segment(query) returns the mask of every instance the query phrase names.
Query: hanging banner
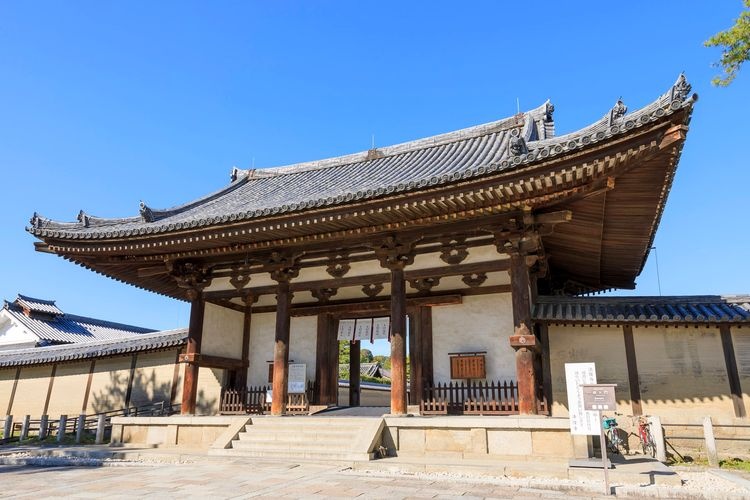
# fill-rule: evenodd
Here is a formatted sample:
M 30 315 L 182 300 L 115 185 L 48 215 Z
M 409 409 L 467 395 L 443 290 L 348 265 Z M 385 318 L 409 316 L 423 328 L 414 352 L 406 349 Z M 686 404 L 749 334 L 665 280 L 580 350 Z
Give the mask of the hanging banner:
M 341 341 L 342 340 L 347 340 L 351 341 L 354 337 L 355 326 L 356 320 L 352 319 L 343 319 L 339 321 L 337 339 Z
M 570 432 L 574 435 L 600 435 L 600 425 L 598 411 L 589 411 L 585 410 L 582 390 L 581 385 L 586 384 L 596 384 L 596 378 L 595 363 L 566 363 L 565 368 L 570 426 Z
M 358 340 L 371 341 L 372 331 L 372 325 L 373 321 L 371 317 L 366 319 L 360 319 L 356 320 L 356 324 L 354 336 L 354 340 Z
M 306 364 L 302 363 L 292 363 L 288 365 L 288 393 L 302 393 L 306 392 Z
M 379 318 L 374 318 L 372 328 L 373 332 L 372 335 L 373 341 L 379 339 L 388 339 L 390 331 L 390 317 L 381 317 Z

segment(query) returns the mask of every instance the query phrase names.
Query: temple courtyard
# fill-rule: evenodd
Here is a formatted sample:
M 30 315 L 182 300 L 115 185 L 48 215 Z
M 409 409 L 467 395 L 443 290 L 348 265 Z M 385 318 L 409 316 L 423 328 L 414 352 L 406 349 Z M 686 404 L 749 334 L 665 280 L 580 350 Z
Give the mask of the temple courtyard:
M 3 486 L 2 497 L 27 498 L 139 498 L 149 496 L 160 498 L 437 498 L 491 498 L 514 499 L 541 498 L 605 498 L 601 471 L 591 471 L 576 477 L 560 478 L 560 463 L 511 463 L 459 468 L 446 466 L 438 460 L 415 464 L 401 464 L 396 468 L 384 463 L 379 467 L 361 467 L 354 463 L 279 461 L 245 458 L 216 460 L 197 453 L 166 454 L 158 450 L 125 450 L 120 454 L 97 447 L 86 447 L 86 452 L 81 448 L 57 448 L 54 455 L 39 456 L 45 452 L 53 453 L 52 449 L 6 451 L 0 459 L 0 474 Z M 611 470 L 613 493 L 620 497 L 681 498 L 748 498 L 750 481 L 740 473 L 692 468 L 677 468 L 677 477 L 664 482 L 658 473 L 644 473 L 649 468 L 637 460 L 630 464 L 618 466 L 619 474 Z

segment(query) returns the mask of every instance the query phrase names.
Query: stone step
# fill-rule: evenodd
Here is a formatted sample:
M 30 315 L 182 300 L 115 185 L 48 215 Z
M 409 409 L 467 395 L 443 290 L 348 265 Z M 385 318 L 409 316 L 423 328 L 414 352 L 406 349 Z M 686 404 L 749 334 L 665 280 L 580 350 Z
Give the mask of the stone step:
M 243 432 L 238 435 L 239 440 L 250 442 L 284 442 L 303 443 L 308 442 L 323 443 L 331 445 L 344 444 L 350 444 L 356 439 L 357 435 L 353 433 L 315 432 L 289 433 L 269 433 L 257 432 Z
M 239 450 L 289 451 L 300 452 L 333 453 L 347 453 L 351 451 L 351 443 L 344 443 L 337 446 L 323 444 L 294 442 L 269 441 L 263 442 L 262 441 L 254 442 L 239 440 L 232 440 L 232 448 Z
M 224 450 L 211 450 L 208 454 L 215 455 L 262 458 L 290 459 L 303 460 L 344 461 L 367 461 L 374 459 L 374 453 L 360 453 L 345 451 L 328 451 L 322 450 L 314 451 L 306 450 L 264 449 L 233 449 Z

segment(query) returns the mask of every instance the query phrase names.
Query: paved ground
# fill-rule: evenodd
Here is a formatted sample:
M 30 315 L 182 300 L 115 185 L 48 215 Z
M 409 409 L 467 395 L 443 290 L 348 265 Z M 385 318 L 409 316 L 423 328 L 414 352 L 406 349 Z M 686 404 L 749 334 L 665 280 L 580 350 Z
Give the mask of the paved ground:
M 276 462 L 253 460 L 227 460 L 223 462 L 199 462 L 178 464 L 118 462 L 108 462 L 107 466 L 91 467 L 8 465 L 0 466 L 0 497 L 29 498 L 142 498 L 324 498 L 345 497 L 397 499 L 408 498 L 464 499 L 483 498 L 521 499 L 544 498 L 613 498 L 603 496 L 600 482 L 578 483 L 551 479 L 471 478 L 447 474 L 419 474 L 359 472 L 340 465 L 311 463 Z M 643 496 L 663 498 L 747 498 L 747 490 L 728 489 L 721 478 L 702 478 L 695 488 L 651 487 L 618 489 L 618 496 Z

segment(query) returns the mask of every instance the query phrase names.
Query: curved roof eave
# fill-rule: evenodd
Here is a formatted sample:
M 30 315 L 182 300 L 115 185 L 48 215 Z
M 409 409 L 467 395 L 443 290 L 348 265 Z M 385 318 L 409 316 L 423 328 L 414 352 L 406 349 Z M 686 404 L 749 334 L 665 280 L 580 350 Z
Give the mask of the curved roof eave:
M 78 223 L 62 223 L 43 218 L 35 214 L 26 230 L 39 238 L 104 240 L 141 235 L 152 235 L 210 226 L 345 204 L 354 201 L 364 201 L 389 195 L 446 185 L 460 181 L 529 166 L 537 162 L 573 152 L 620 135 L 685 109 L 691 110 L 696 98 L 682 73 L 673 86 L 653 102 L 629 114 L 617 113 L 617 106 L 598 121 L 575 132 L 552 138 L 534 136 L 543 120 L 551 121 L 552 105 L 548 102 L 524 115 L 523 123 L 520 115 L 458 131 L 353 155 L 259 171 L 234 170 L 234 181 L 224 189 L 195 201 L 167 210 L 153 210 L 142 204 L 141 216 L 124 219 L 97 219 L 80 213 Z M 398 165 L 404 155 L 421 155 L 422 163 L 433 148 L 458 148 L 468 141 L 481 142 L 489 134 L 495 134 L 494 157 L 471 162 L 459 157 L 460 164 L 469 163 L 465 168 L 455 168 L 449 172 L 421 171 L 424 165 L 407 163 L 412 179 L 382 184 L 378 188 L 355 189 L 357 180 L 348 188 L 337 188 L 328 196 L 316 198 L 307 195 L 310 186 L 315 186 L 314 179 L 303 179 L 302 176 L 314 177 L 337 168 L 340 174 L 362 174 L 362 165 Z M 279 199 L 277 204 L 247 209 L 249 204 L 258 200 L 242 197 L 241 186 L 266 186 L 281 176 L 283 181 L 271 186 L 268 192 L 269 203 Z M 287 191 L 291 178 L 308 188 L 297 198 L 284 199 L 281 193 Z M 382 172 L 374 167 L 368 171 L 372 180 Z M 472 145 L 471 154 L 477 156 L 478 145 Z M 229 208 L 222 207 L 221 202 L 230 201 Z M 207 213 L 199 213 L 198 208 L 208 208 Z

